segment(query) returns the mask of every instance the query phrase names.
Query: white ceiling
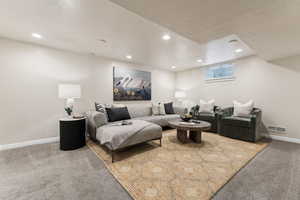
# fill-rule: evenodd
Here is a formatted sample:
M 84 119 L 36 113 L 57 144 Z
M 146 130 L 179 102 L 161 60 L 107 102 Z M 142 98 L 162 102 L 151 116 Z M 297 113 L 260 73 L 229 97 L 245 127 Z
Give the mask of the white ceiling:
M 143 18 L 107 0 L 28 0 L 24 1 L 16 0 L 0 0 L 1 4 L 0 11 L 0 36 L 22 41 L 40 44 L 51 47 L 73 51 L 81 53 L 92 53 L 101 56 L 127 61 L 126 55 L 132 55 L 132 62 L 161 68 L 171 70 L 171 66 L 176 66 L 176 70 L 183 70 L 189 68 L 231 60 L 237 58 L 254 54 L 254 51 L 245 44 L 233 31 L 217 35 L 219 37 L 210 37 L 214 40 L 199 40 L 202 38 L 201 34 L 194 40 L 202 42 L 201 44 L 181 36 L 165 28 Z M 132 0 L 131 2 L 136 2 L 139 8 L 142 2 L 150 6 L 146 13 L 148 15 L 152 13 L 151 8 L 159 7 L 159 2 L 164 2 L 162 8 L 165 8 L 165 1 L 159 1 L 153 0 L 153 4 L 147 2 L 142 0 L 136 1 Z M 237 55 L 232 48 L 227 42 L 232 39 L 239 40 L 239 46 L 245 50 Z M 163 9 L 154 9 L 152 14 L 157 14 L 164 18 Z M 175 10 L 171 9 L 169 15 L 181 20 L 182 13 L 178 11 L 178 17 L 174 16 Z M 30 36 L 33 32 L 41 34 L 44 39 L 37 39 Z M 172 40 L 166 41 L 160 38 L 166 33 L 170 34 Z M 194 32 L 198 30 L 194 24 L 189 31 L 194 34 L 188 36 L 197 36 Z M 196 61 L 202 58 L 205 62 L 201 64 Z M 191 9 L 191 13 L 185 17 L 190 17 L 195 9 Z M 176 1 L 180 7 L 181 5 L 180 0 Z M 183 10 L 187 9 L 187 5 L 182 7 Z M 177 21 L 171 19 L 171 17 L 166 17 L 171 21 Z M 175 28 L 173 29 L 179 32 L 184 33 Z M 106 43 L 99 41 L 105 39 Z M 208 20 L 213 24 L 214 20 Z M 129 3 L 129 1 L 123 1 Z
M 110 0 L 142 16 L 166 27 L 184 36 L 200 43 L 205 43 L 212 40 L 233 34 L 237 35 L 259 55 L 267 60 L 271 60 L 277 58 L 300 54 L 300 0 Z

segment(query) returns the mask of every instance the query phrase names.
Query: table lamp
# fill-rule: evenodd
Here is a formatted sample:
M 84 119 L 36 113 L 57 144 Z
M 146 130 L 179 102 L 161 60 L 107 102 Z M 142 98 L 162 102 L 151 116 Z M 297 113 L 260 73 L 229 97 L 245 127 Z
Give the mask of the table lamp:
M 77 84 L 59 84 L 58 89 L 58 94 L 59 98 L 66 99 L 66 103 L 65 110 L 70 117 L 73 111 L 74 101 L 74 99 L 82 97 L 81 96 L 81 86 Z

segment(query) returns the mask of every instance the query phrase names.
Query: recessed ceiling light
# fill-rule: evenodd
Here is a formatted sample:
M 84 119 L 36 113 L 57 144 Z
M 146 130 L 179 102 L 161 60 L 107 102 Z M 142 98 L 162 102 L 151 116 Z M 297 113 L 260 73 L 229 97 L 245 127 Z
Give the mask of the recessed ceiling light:
M 132 56 L 131 55 L 127 55 L 126 58 L 128 59 L 132 59 Z
M 202 63 L 204 61 L 202 59 L 198 59 L 197 62 Z
M 239 48 L 234 51 L 237 53 L 239 53 L 243 51 L 243 49 Z
M 165 40 L 170 40 L 171 39 L 170 35 L 166 34 L 164 35 L 163 35 L 162 39 Z
M 171 66 L 172 69 L 176 69 L 176 66 Z
M 39 39 L 43 38 L 41 37 L 43 36 L 37 33 L 32 33 L 32 37 Z

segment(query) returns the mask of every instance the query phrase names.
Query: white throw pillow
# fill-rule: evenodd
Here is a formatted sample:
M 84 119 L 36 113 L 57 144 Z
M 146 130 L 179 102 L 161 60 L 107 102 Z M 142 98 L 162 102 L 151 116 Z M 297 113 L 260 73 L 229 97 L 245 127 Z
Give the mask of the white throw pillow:
M 249 117 L 253 109 L 254 105 L 254 101 L 252 100 L 251 100 L 246 103 L 244 103 L 244 104 L 237 101 L 233 101 L 234 109 L 234 114 L 233 114 L 234 116 L 243 117 Z
M 152 104 L 152 115 L 160 115 L 160 110 L 158 105 L 154 104 Z
M 165 112 L 164 104 L 162 103 L 155 103 L 157 104 L 152 103 L 152 114 L 155 115 L 163 115 L 167 114 Z
M 160 113 L 160 115 L 166 115 L 164 104 L 165 103 L 159 103 Z
M 213 99 L 207 102 L 203 100 L 200 100 L 200 105 L 199 112 L 202 113 L 200 112 L 205 113 L 212 113 L 214 112 L 215 100 Z

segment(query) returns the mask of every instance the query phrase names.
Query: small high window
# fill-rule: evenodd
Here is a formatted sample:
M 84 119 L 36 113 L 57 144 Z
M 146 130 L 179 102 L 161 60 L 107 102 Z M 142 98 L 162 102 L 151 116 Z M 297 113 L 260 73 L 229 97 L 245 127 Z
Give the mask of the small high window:
M 233 80 L 234 78 L 234 64 L 230 63 L 226 63 L 224 64 L 220 64 L 208 67 L 207 67 L 205 76 L 205 80 L 208 81 L 212 81 L 217 80 L 215 81 L 222 80 Z

